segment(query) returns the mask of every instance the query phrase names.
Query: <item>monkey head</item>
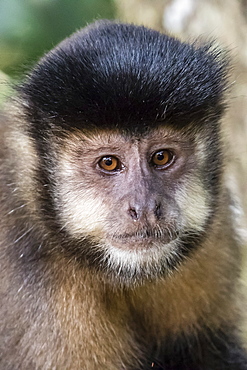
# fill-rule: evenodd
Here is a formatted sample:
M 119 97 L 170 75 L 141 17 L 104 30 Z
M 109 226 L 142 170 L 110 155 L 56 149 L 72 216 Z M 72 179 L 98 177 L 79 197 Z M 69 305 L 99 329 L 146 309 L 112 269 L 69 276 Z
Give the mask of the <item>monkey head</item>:
M 47 235 L 56 235 L 65 254 L 101 273 L 111 280 L 130 285 L 163 276 L 177 268 L 195 249 L 201 247 L 211 226 L 215 222 L 220 201 L 220 192 L 222 172 L 222 152 L 220 138 L 220 120 L 225 104 L 224 94 L 227 84 L 227 58 L 217 49 L 211 45 L 185 44 L 172 37 L 141 27 L 104 21 L 87 27 L 71 36 L 42 58 L 22 85 L 19 92 L 22 109 L 25 119 L 23 134 L 35 157 L 34 163 L 25 163 L 29 174 L 23 182 L 23 198 L 26 188 L 33 189 L 32 194 L 38 207 L 29 211 L 35 214 Z

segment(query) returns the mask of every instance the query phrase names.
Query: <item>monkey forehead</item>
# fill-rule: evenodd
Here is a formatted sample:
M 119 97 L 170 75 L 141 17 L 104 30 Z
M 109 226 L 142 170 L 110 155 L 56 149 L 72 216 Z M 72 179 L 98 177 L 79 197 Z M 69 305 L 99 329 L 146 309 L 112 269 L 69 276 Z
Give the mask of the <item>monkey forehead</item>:
M 147 150 L 156 146 L 158 149 L 172 145 L 173 147 L 177 145 L 180 146 L 188 146 L 188 141 L 192 146 L 193 134 L 191 137 L 190 132 L 182 132 L 168 126 L 159 126 L 156 128 L 145 132 L 145 133 L 133 135 L 130 132 L 116 129 L 92 130 L 82 130 L 76 129 L 61 135 L 62 141 L 58 140 L 58 142 L 62 148 L 62 151 L 70 153 L 74 152 L 80 155 L 80 147 L 83 154 L 89 152 L 91 156 L 93 152 L 101 152 L 105 154 L 110 150 L 109 154 L 127 151 L 134 147 L 141 149 Z
M 81 128 L 94 127 L 123 127 L 127 129 L 143 130 L 147 127 L 154 126 L 164 120 L 184 124 L 196 118 L 208 115 L 219 115 L 223 107 L 223 93 L 227 83 L 227 59 L 224 54 L 210 45 L 185 44 L 174 38 L 147 28 L 106 21 L 96 23 L 76 33 L 64 41 L 44 57 L 34 69 L 27 80 L 22 86 L 21 93 L 25 99 L 25 110 L 35 124 L 44 123 L 48 118 L 57 124 Z

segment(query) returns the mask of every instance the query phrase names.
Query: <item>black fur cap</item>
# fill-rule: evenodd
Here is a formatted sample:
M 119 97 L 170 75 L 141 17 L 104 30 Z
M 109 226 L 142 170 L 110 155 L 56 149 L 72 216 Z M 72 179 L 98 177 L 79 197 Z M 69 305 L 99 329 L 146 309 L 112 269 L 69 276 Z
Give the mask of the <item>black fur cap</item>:
M 202 121 L 210 117 L 218 118 L 224 107 L 224 94 L 227 84 L 228 59 L 225 55 L 210 44 L 199 46 L 198 43 L 188 44 L 181 42 L 177 39 L 147 28 L 108 21 L 98 21 L 67 38 L 45 56 L 41 60 L 21 87 L 21 94 L 25 102 L 25 111 L 35 130 L 42 131 L 43 127 L 47 129 L 45 122 L 51 122 L 57 125 L 68 129 L 72 127 L 83 128 L 115 128 L 141 131 L 147 127 L 152 127 L 162 122 L 180 125 L 193 121 Z

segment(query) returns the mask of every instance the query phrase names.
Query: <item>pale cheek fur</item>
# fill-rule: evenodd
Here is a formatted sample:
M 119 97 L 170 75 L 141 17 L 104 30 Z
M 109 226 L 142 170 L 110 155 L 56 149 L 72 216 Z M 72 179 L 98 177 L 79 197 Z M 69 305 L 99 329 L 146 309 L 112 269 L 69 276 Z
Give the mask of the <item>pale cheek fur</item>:
M 70 184 L 68 184 L 68 190 L 66 185 L 61 187 L 60 194 L 62 201 L 61 217 L 67 231 L 72 235 L 80 237 L 84 234 L 89 235 L 96 238 L 101 236 L 105 225 L 105 221 L 108 211 L 107 207 L 103 203 L 103 201 L 98 199 L 97 197 L 92 194 L 92 190 L 74 192 L 69 190 Z
M 206 219 L 209 215 L 210 211 L 207 200 L 207 194 L 199 180 L 192 177 L 185 180 L 175 192 L 175 198 L 178 205 L 181 211 L 183 217 L 182 218 L 183 228 L 191 228 L 197 231 L 203 231 Z
M 106 218 L 108 213 L 108 209 L 105 205 L 102 198 L 99 198 L 96 193 L 91 187 L 87 189 L 85 185 L 83 185 L 81 177 L 70 158 L 60 158 L 60 165 L 58 171 L 59 174 L 57 183 L 58 197 L 55 201 L 58 205 L 59 211 L 63 226 L 72 236 L 81 237 L 86 234 L 96 238 L 102 236 L 102 231 L 104 227 Z

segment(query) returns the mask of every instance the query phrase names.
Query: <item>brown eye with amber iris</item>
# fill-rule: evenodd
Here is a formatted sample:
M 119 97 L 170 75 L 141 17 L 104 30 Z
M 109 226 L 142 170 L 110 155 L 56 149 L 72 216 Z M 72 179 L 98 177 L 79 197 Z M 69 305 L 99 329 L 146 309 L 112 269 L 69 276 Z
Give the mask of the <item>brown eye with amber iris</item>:
M 105 171 L 112 172 L 117 171 L 121 169 L 121 166 L 119 161 L 116 157 L 112 156 L 106 156 L 102 158 L 101 159 L 98 163 L 100 168 L 104 170 Z
M 174 156 L 172 152 L 169 150 L 164 149 L 164 150 L 157 151 L 157 152 L 153 154 L 152 159 L 152 163 L 156 168 L 160 168 L 161 169 L 166 168 L 173 163 Z

